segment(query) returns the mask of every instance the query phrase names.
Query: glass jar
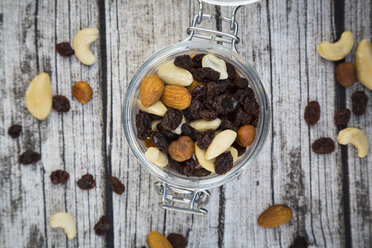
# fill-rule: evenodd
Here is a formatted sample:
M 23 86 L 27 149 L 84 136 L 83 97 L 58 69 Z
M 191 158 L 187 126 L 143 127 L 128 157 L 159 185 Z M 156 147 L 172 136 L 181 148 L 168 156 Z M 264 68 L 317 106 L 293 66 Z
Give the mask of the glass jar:
M 188 29 L 190 35 L 187 40 L 167 47 L 154 54 L 141 65 L 133 77 L 126 92 L 122 117 L 125 134 L 130 147 L 137 158 L 149 171 L 159 181 L 155 183 L 155 189 L 162 197 L 161 207 L 167 209 L 202 215 L 208 212 L 203 206 L 207 203 L 210 196 L 208 189 L 216 187 L 226 183 L 232 180 L 244 172 L 252 163 L 259 153 L 264 143 L 269 131 L 270 121 L 270 103 L 264 86 L 257 73 L 250 64 L 245 61 L 243 57 L 236 52 L 235 46 L 239 40 L 236 35 L 237 31 L 237 24 L 234 19 L 236 11 L 239 7 L 235 7 L 232 18 L 225 18 L 236 23 L 236 30 L 233 35 L 229 34 L 225 37 L 220 34 L 225 34 L 217 31 L 207 30 L 207 33 L 213 36 L 219 33 L 219 37 L 215 37 L 209 40 L 225 39 L 230 42 L 232 47 L 230 48 L 207 41 L 197 41 L 193 40 L 201 29 L 204 33 L 201 36 L 205 35 L 205 29 L 193 28 L 198 21 L 198 17 L 204 17 L 209 15 L 202 14 L 203 2 L 199 0 L 201 11 L 195 16 L 193 26 Z M 138 112 L 138 108 L 136 102 L 139 92 L 139 88 L 142 80 L 146 75 L 155 74 L 160 65 L 169 61 L 180 55 L 185 54 L 193 55 L 200 53 L 211 53 L 216 55 L 233 65 L 238 73 L 249 81 L 250 86 L 253 90 L 260 107 L 260 113 L 256 130 L 256 137 L 253 144 L 249 146 L 247 150 L 234 165 L 230 171 L 223 175 L 212 174 L 202 177 L 187 177 L 168 167 L 161 168 L 148 161 L 144 155 L 146 148 L 143 141 L 138 139 L 136 135 L 135 117 Z M 227 40 L 234 35 L 237 39 Z M 212 0 L 212 2 L 219 2 L 219 0 Z M 178 206 L 182 204 L 186 206 Z

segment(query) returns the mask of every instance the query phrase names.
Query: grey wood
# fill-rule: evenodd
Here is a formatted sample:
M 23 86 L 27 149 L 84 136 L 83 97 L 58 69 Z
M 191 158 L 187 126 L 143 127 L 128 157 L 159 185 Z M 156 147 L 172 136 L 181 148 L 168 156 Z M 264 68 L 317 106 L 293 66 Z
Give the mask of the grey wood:
M 162 48 L 183 40 L 186 36 L 185 31 L 198 9 L 197 1 L 155 1 L 45 1 L 0 1 L 1 82 L 0 134 L 0 247 L 140 247 L 146 244 L 146 236 L 152 229 L 167 234 L 173 232 L 183 233 L 188 239 L 189 247 L 288 247 L 297 235 L 305 236 L 314 247 L 372 247 L 371 210 L 372 186 L 371 154 L 362 160 L 358 158 L 354 148 L 337 146 L 336 151 L 329 155 L 316 155 L 311 150 L 311 143 L 319 137 L 328 136 L 336 140 L 338 129 L 333 123 L 333 113 L 342 106 L 351 107 L 351 93 L 361 89 L 372 99 L 372 93 L 358 83 L 347 89 L 338 86 L 334 74 L 335 63 L 320 58 L 316 51 L 317 44 L 324 40 L 336 40 L 340 32 L 347 29 L 353 31 L 356 43 L 363 39 L 372 39 L 372 0 L 334 1 L 309 0 L 305 1 L 265 1 L 240 8 L 237 17 L 241 42 L 237 47 L 243 57 L 256 68 L 266 86 L 272 102 L 272 126 L 266 143 L 254 164 L 235 181 L 211 190 L 212 196 L 208 207 L 210 214 L 205 217 L 182 214 L 163 210 L 158 205 L 160 199 L 153 189 L 154 178 L 139 163 L 129 149 L 123 132 L 121 118 L 123 98 L 132 76 L 144 60 Z M 71 101 L 71 111 L 65 114 L 51 113 L 47 120 L 39 122 L 30 115 L 24 105 L 24 96 L 28 83 L 41 71 L 48 72 L 52 80 L 53 94 L 66 95 Z M 55 53 L 55 44 L 62 41 L 72 41 L 74 34 L 84 27 L 97 27 L 102 37 L 91 46 L 98 59 L 94 65 L 88 67 L 81 64 L 75 56 L 64 58 Z M 278 228 L 264 229 L 257 225 L 257 218 L 262 211 L 273 204 L 285 204 L 291 207 L 294 215 L 291 222 Z M 71 241 L 67 240 L 61 230 L 51 229 L 48 222 L 51 215 L 58 210 L 71 213 L 77 219 L 78 237 Z M 71 85 L 80 80 L 89 82 L 94 92 L 92 101 L 83 106 L 71 96 Z M 303 110 L 310 100 L 318 100 L 322 109 L 320 121 L 316 126 L 308 127 L 303 118 Z M 349 126 L 361 127 L 368 135 L 372 136 L 371 99 L 365 114 L 360 117 L 352 116 Z M 18 155 L 27 149 L 33 149 L 42 153 L 42 160 L 37 165 L 25 166 L 17 164 Z M 52 185 L 48 175 L 55 169 L 66 169 L 70 174 L 70 179 L 65 186 Z M 111 231 L 104 237 L 97 236 L 92 229 L 102 215 L 107 215 L 112 222 Z M 75 182 L 86 173 L 94 174 L 97 187 L 88 191 L 81 191 Z M 124 182 L 127 191 L 121 196 L 111 192 L 106 179 L 111 175 L 116 176 Z M 233 8 L 206 5 L 205 12 L 220 16 L 229 16 Z M 24 131 L 19 139 L 13 140 L 7 134 L 7 128 L 13 123 L 21 123 Z M 228 31 L 228 26 L 213 19 L 202 23 L 205 27 Z M 354 61 L 356 44 L 345 60 Z

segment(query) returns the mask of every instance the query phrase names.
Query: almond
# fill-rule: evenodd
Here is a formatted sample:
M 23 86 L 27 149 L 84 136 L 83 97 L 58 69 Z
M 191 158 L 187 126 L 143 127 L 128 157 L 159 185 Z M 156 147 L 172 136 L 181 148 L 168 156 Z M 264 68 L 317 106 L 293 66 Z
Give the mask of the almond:
M 181 109 L 186 109 L 191 103 L 191 95 L 187 89 L 181 86 L 175 85 L 168 85 L 164 87 L 164 91 L 161 100 L 166 106 L 173 108 L 183 110 Z
M 255 138 L 255 127 L 251 125 L 243 125 L 238 129 L 237 136 L 237 142 L 240 146 L 245 147 L 247 147 L 252 144 Z
M 164 89 L 164 85 L 159 76 L 155 75 L 149 75 L 144 78 L 140 87 L 139 96 L 140 99 L 143 106 L 147 108 L 151 106 L 153 104 L 158 101 L 163 93 Z
M 260 226 L 268 228 L 276 227 L 284 224 L 288 222 L 292 219 L 292 210 L 288 207 L 284 205 L 273 205 L 264 211 L 259 217 L 257 222 Z
M 175 161 L 182 162 L 188 159 L 190 159 L 194 152 L 194 143 L 190 137 L 186 136 L 182 136 L 177 140 L 172 142 L 168 148 L 168 152 L 169 154 Z
M 237 133 L 232 130 L 228 129 L 225 130 L 217 134 L 213 139 L 211 143 L 208 147 L 205 154 L 205 158 L 208 160 L 215 158 L 225 152 L 234 142 L 236 138 L 237 134 Z
M 166 237 L 160 233 L 156 231 L 151 231 L 147 238 L 147 242 L 150 248 L 172 248 L 172 246 Z

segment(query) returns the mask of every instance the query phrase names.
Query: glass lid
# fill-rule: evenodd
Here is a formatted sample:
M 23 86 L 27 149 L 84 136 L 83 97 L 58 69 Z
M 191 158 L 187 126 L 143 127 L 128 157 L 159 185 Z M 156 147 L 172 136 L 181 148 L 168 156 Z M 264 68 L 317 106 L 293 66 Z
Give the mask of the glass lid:
M 227 6 L 231 6 L 244 5 L 256 2 L 258 2 L 261 0 L 203 0 L 203 2 L 204 2 L 217 5 Z

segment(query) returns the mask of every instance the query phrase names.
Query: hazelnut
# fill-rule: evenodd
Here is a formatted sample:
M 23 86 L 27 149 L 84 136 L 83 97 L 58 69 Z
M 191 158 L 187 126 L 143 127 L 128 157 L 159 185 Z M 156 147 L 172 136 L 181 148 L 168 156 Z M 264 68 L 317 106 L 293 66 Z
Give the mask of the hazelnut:
M 79 102 L 84 104 L 87 103 L 91 100 L 93 92 L 92 93 L 92 89 L 88 83 L 83 81 L 79 81 L 77 82 L 76 82 L 72 89 L 72 94 Z
M 179 139 L 171 143 L 168 149 L 169 154 L 175 161 L 182 162 L 188 159 L 193 155 L 194 151 L 194 143 L 190 137 L 186 136 L 181 136 Z
M 335 70 L 336 72 L 337 81 L 344 87 L 348 87 L 354 84 L 357 80 L 357 72 L 356 67 L 353 63 L 349 62 L 344 62 L 346 63 L 341 63 L 337 65 Z
M 243 125 L 238 129 L 237 138 L 237 142 L 240 146 L 245 147 L 247 147 L 252 144 L 255 138 L 255 127 L 251 125 Z

